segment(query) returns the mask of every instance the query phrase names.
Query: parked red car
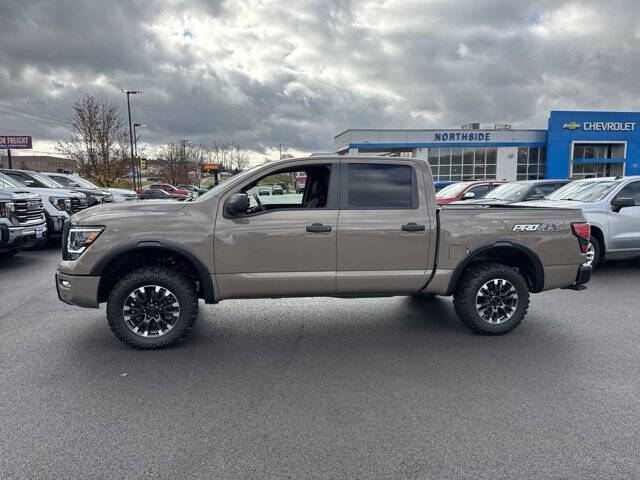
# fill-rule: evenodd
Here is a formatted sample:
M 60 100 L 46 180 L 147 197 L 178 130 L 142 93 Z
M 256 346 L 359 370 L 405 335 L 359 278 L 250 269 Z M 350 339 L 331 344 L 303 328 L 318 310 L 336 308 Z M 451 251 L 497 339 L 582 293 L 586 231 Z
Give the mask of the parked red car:
M 458 182 L 445 187 L 436 193 L 436 201 L 437 205 L 442 205 L 457 201 L 483 198 L 491 190 L 499 185 L 508 182 L 504 180 L 479 180 L 475 181 Z
M 166 183 L 155 183 L 150 185 L 144 188 L 147 189 L 159 189 L 173 195 L 182 195 L 188 197 L 190 194 L 189 190 L 177 188 L 170 184 Z M 139 195 L 142 194 L 143 189 L 139 188 L 135 190 Z

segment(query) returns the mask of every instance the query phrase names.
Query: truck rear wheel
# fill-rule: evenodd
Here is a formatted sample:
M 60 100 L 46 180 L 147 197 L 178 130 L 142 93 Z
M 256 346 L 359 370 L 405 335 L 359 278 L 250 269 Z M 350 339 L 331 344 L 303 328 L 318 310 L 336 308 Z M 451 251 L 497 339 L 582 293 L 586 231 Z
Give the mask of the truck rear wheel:
M 166 348 L 174 345 L 188 334 L 197 317 L 198 311 L 198 299 L 191 281 L 177 272 L 167 268 L 152 266 L 138 269 L 127 275 L 116 283 L 109 296 L 107 304 L 107 317 L 110 328 L 121 341 L 135 348 L 144 349 Z
M 526 280 L 516 268 L 496 263 L 481 263 L 473 266 L 467 270 L 458 285 L 453 301 L 455 310 L 458 316 L 464 324 L 476 333 L 486 335 L 498 335 L 506 333 L 517 327 L 521 322 L 526 314 L 529 304 L 529 288 Z

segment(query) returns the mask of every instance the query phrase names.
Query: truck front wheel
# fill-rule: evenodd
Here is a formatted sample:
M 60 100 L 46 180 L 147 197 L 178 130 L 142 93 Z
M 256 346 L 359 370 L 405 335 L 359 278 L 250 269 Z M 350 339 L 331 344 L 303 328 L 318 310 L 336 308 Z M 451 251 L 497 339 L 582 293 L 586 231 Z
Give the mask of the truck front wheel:
M 109 296 L 107 304 L 107 316 L 110 327 L 116 336 L 126 344 L 139 349 L 151 349 L 171 347 L 189 333 L 198 313 L 198 299 L 192 282 L 181 274 L 168 268 L 151 266 L 141 268 L 130 273 L 116 283 Z
M 476 333 L 486 335 L 498 335 L 506 333 L 517 327 L 521 322 L 526 314 L 529 304 L 529 288 L 526 280 L 516 268 L 496 263 L 482 263 L 470 267 L 465 273 L 460 281 L 454 294 L 454 308 L 458 316 L 464 324 Z

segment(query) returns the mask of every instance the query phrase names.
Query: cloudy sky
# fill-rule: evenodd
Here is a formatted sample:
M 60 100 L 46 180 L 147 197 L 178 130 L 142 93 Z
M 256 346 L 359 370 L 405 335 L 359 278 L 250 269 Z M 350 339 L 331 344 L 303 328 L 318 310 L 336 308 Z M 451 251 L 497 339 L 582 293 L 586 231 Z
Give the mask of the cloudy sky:
M 550 109 L 640 110 L 640 1 L 427 0 L 354 1 L 235 1 L 1 0 L 0 5 L 0 134 L 33 134 L 35 152 L 54 152 L 55 141 L 67 133 L 63 123 L 74 100 L 87 93 L 106 97 L 127 109 L 120 88 L 143 89 L 144 95 L 132 98 L 134 121 L 147 124 L 142 137 L 151 152 L 160 144 L 183 138 L 208 144 L 215 138 L 234 139 L 252 150 L 254 161 L 272 155 L 280 142 L 292 152 L 331 151 L 333 136 L 346 128 L 428 128 L 455 127 L 472 120 L 488 124 L 509 122 L 519 127 L 545 128 Z

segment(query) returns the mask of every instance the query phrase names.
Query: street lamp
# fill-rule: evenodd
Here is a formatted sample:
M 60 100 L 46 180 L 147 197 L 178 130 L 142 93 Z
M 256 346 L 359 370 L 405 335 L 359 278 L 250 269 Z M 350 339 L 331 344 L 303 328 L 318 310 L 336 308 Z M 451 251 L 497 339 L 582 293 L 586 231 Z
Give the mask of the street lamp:
M 133 137 L 131 117 L 130 100 L 130 95 L 144 94 L 142 91 L 134 90 L 121 89 L 122 93 L 126 94 L 127 98 L 128 115 L 130 135 L 131 160 L 132 168 L 132 173 L 133 189 L 136 190 L 136 180 L 135 176 L 136 168 L 135 170 L 134 150 Z
M 138 173 L 138 175 L 139 185 L 141 189 L 142 187 L 141 168 L 140 165 L 137 155 L 137 140 L 136 127 L 140 127 L 142 128 L 146 126 L 147 125 L 139 123 L 135 123 L 134 122 L 133 127 L 134 150 L 136 168 Z

